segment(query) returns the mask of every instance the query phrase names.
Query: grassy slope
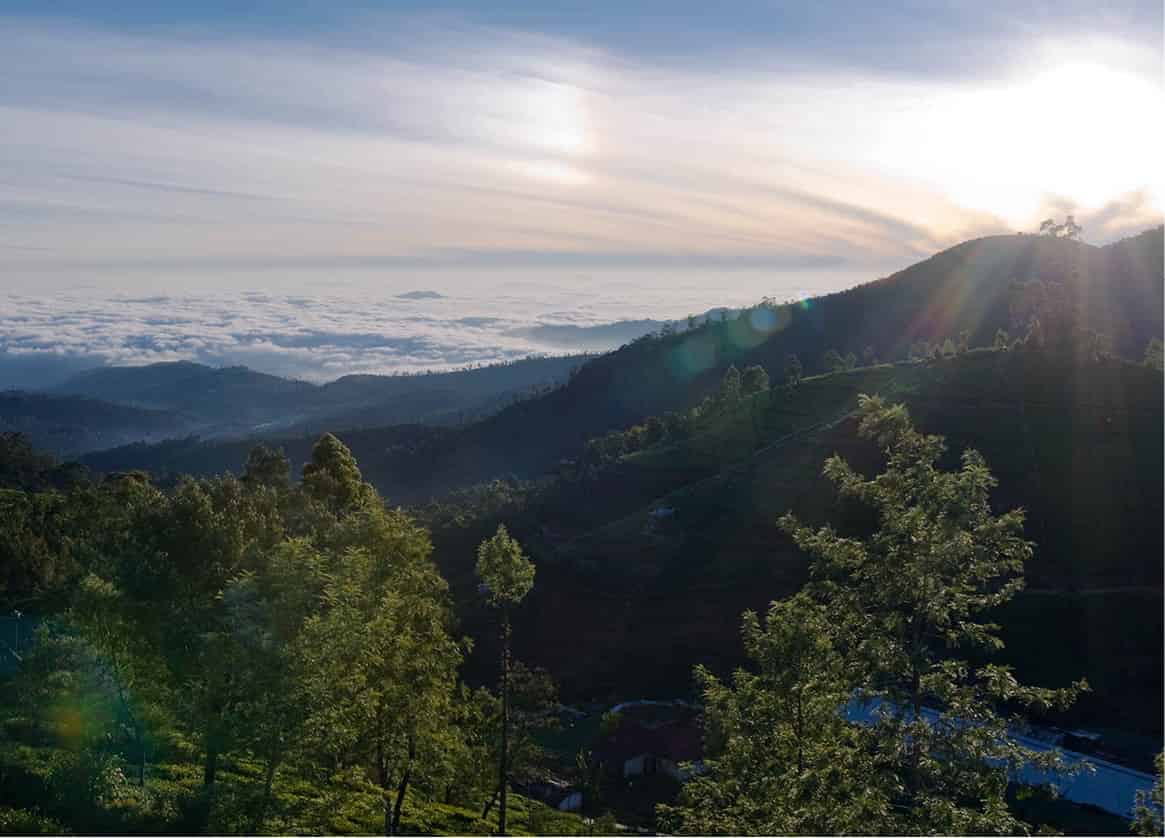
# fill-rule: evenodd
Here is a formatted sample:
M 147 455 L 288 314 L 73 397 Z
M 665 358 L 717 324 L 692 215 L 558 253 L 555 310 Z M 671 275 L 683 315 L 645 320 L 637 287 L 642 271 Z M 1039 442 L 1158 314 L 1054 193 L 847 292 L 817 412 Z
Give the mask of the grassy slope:
M 909 404 L 920 428 L 947 435 L 951 464 L 966 446 L 979 447 L 1001 483 L 993 498 L 1001 509 L 1021 505 L 1028 509 L 1027 536 L 1038 544 L 1027 574 L 1031 589 L 1003 614 L 1008 649 L 1003 656 L 1031 680 L 1052 685 L 1086 674 L 1096 691 L 1079 704 L 1077 723 L 1159 732 L 1161 696 L 1162 415 L 1160 374 L 1122 363 L 1073 368 L 1024 353 L 975 352 L 949 361 L 877 367 L 806 380 L 795 392 L 776 391 L 716 420 L 694 439 L 629 457 L 594 485 L 585 485 L 535 510 L 525 536 L 540 565 L 540 582 L 525 616 L 526 654 L 555 671 L 571 690 L 664 693 L 685 691 L 695 661 L 723 670 L 739 659 L 739 613 L 794 591 L 805 580 L 806 560 L 775 528 L 775 518 L 790 508 L 808 520 L 855 520 L 856 511 L 839 505 L 820 470 L 825 457 L 838 451 L 866 470 L 877 464 L 869 446 L 856 439 L 852 421 L 833 421 L 853 407 L 859 392 L 880 393 Z M 658 504 L 676 509 L 674 517 L 654 524 L 646 512 Z M 562 528 L 568 540 L 544 536 L 541 523 Z
M 202 767 L 195 761 L 172 761 L 150 764 L 144 788 L 124 779 L 105 785 L 106 792 L 94 806 L 83 806 L 84 792 L 67 781 L 52 776 L 68 763 L 67 752 L 50 746 L 7 742 L 0 749 L 0 830 L 7 833 L 6 820 L 13 820 L 16 833 L 31 831 L 28 814 L 49 819 L 49 832 L 69 831 L 84 834 L 188 834 L 199 825 L 191 817 L 193 803 L 201 789 Z M 381 797 L 370 784 L 354 779 L 322 783 L 285 774 L 277 775 L 267 820 L 258 832 L 262 834 L 382 834 Z M 264 772 L 261 763 L 240 759 L 227 762 L 222 770 L 209 832 L 223 834 L 255 834 L 254 814 L 263 792 Z M 481 820 L 479 804 L 455 805 L 427 800 L 414 792 L 408 795 L 402 812 L 402 834 L 487 834 L 496 829 L 496 812 L 489 822 Z M 561 812 L 514 793 L 509 796 L 509 834 L 581 834 L 583 824 L 577 815 Z M 25 814 L 18 821 L 11 809 Z

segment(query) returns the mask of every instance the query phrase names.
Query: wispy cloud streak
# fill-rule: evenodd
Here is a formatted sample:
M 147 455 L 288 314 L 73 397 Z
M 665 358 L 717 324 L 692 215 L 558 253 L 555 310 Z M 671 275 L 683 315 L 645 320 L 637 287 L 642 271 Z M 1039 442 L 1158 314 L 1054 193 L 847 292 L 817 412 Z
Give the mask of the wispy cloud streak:
M 912 258 L 974 231 L 1002 230 L 1017 220 L 1011 208 L 960 199 L 957 178 L 943 159 L 973 152 L 974 137 L 944 152 L 935 146 L 959 141 L 927 117 L 952 120 L 949 102 L 973 105 L 984 119 L 992 117 L 993 94 L 964 80 L 936 82 L 889 73 L 860 75 L 839 59 L 835 66 L 731 67 L 726 73 L 607 50 L 570 38 L 466 24 L 384 24 L 384 43 L 228 36 L 169 31 L 125 32 L 15 21 L 0 33 L 0 128 L 6 140 L 0 151 L 0 266 L 18 276 L 110 271 L 135 267 L 369 263 L 446 264 L 450 253 L 518 263 L 641 264 L 649 254 L 660 254 L 660 264 L 786 261 L 867 264 Z M 1147 176 L 1097 205 L 1138 196 L 1138 213 L 1159 212 L 1157 187 Z M 1156 137 L 1160 121 L 1130 113 L 1133 136 Z M 994 161 L 972 161 L 990 183 Z M 1022 99 L 1000 105 L 1014 119 Z M 1023 134 L 1023 124 L 997 128 Z M 1045 197 L 1035 193 L 1027 214 Z

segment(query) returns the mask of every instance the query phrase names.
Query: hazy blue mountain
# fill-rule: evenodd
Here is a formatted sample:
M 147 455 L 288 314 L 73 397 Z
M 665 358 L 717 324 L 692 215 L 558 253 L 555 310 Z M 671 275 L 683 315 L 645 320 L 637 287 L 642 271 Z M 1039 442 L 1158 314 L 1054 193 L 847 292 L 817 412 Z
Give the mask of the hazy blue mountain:
M 311 398 L 317 388 L 311 384 L 257 372 L 244 367 L 215 368 L 188 361 L 177 361 L 130 367 L 103 367 L 79 373 L 55 388 L 55 392 L 76 394 L 150 408 L 180 411 L 207 421 L 223 422 L 228 421 L 243 422 L 281 410 L 293 409 L 298 403 Z
M 56 411 L 70 423 L 36 431 L 37 443 L 59 455 L 69 455 L 141 441 L 152 441 L 194 433 L 206 438 L 233 437 L 257 434 L 308 434 L 324 429 L 367 427 L 422 422 L 438 425 L 469 422 L 501 409 L 517 399 L 560 385 L 585 358 L 581 356 L 527 358 L 516 362 L 455 371 L 396 376 L 352 375 L 321 385 L 281 378 L 240 367 L 217 368 L 186 361 L 131 367 L 104 367 L 82 371 L 37 399 L 9 400 L 7 423 L 13 430 L 33 427 L 49 405 L 72 405 Z
M 172 411 L 152 410 L 80 396 L 9 390 L 0 392 L 0 432 L 22 433 L 38 449 L 50 451 L 59 456 L 73 456 L 97 449 L 114 447 L 141 440 L 156 441 L 184 434 L 197 425 L 195 421 Z

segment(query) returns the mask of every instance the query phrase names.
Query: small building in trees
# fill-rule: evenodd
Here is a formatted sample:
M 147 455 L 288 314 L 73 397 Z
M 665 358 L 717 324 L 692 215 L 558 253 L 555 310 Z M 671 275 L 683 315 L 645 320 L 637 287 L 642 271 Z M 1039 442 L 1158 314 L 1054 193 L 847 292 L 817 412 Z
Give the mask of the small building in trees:
M 599 744 L 594 753 L 609 774 L 625 779 L 634 777 L 664 775 L 678 781 L 683 781 L 699 771 L 696 765 L 685 767 L 685 763 L 697 764 L 702 755 L 703 732 L 697 717 L 691 716 L 654 723 L 633 718 L 625 718 Z
M 549 777 L 535 782 L 522 784 L 517 782 L 514 787 L 525 796 L 539 801 L 560 811 L 569 812 L 576 812 L 582 810 L 583 800 L 583 792 L 565 781 L 554 777 Z

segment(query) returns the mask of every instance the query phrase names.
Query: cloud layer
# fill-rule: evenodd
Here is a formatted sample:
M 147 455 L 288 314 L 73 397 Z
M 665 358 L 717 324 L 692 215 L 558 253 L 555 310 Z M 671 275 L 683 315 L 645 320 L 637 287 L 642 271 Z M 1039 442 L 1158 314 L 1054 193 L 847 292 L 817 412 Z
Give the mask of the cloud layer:
M 735 271 L 717 287 L 701 272 L 625 272 L 606 278 L 528 270 L 490 275 L 478 287 L 467 287 L 458 273 L 425 276 L 442 284 L 437 288 L 416 288 L 414 274 L 340 274 L 332 288 L 317 288 L 305 279 L 308 293 L 287 293 L 288 276 L 267 291 L 218 291 L 214 293 L 148 292 L 108 296 L 95 289 L 45 295 L 0 294 L 0 386 L 44 387 L 83 367 L 190 359 L 213 365 L 244 365 L 266 372 L 319 382 L 349 374 L 432 370 L 509 360 L 539 353 L 608 350 L 658 327 L 660 318 L 676 319 L 707 310 L 706 300 L 729 305 L 752 304 L 766 294 L 791 299 L 807 294 L 809 280 L 835 290 L 872 277 L 843 273 Z

